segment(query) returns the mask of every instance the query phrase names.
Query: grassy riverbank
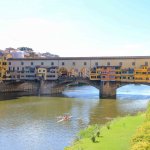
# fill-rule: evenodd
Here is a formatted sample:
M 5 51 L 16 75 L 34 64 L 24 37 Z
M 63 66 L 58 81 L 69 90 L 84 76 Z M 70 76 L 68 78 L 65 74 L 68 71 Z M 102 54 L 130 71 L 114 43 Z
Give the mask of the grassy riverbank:
M 134 144 L 136 144 L 137 143 L 132 143 L 134 141 L 130 139 L 134 138 L 134 134 L 136 134 L 136 131 L 140 125 L 144 123 L 147 115 L 149 116 L 150 114 L 150 111 L 146 111 L 148 112 L 146 113 L 138 114 L 135 116 L 127 116 L 122 118 L 118 118 L 108 123 L 104 126 L 100 127 L 96 125 L 94 126 L 90 126 L 84 130 L 80 131 L 79 136 L 79 140 L 78 140 L 71 146 L 66 148 L 65 150 L 127 150 L 131 149 L 131 143 Z M 148 150 L 146 149 L 140 149 L 143 150 Z M 140 150 L 138 149 L 133 149 L 136 150 Z
M 136 132 L 132 138 L 131 143 L 132 145 L 131 150 L 150 150 L 150 103 L 149 106 L 147 110 L 145 120 L 141 126 L 136 130 Z

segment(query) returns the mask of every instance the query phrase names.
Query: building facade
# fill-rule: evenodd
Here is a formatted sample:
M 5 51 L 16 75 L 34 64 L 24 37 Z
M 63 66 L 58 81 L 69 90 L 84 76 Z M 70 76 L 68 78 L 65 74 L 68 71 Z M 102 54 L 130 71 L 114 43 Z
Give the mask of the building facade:
M 111 81 L 130 82 L 149 82 L 150 72 L 150 57 L 148 56 L 135 56 L 133 57 L 65 57 L 51 58 L 45 59 L 47 58 L 28 58 L 8 59 L 8 71 L 10 74 L 11 80 L 30 80 L 39 79 L 41 78 L 45 80 L 56 80 L 60 77 L 79 77 L 88 78 L 91 80 Z
M 13 56 L 10 54 L 3 54 L 0 58 L 0 81 L 5 80 L 9 77 L 8 68 L 8 63 L 7 59 L 11 58 Z

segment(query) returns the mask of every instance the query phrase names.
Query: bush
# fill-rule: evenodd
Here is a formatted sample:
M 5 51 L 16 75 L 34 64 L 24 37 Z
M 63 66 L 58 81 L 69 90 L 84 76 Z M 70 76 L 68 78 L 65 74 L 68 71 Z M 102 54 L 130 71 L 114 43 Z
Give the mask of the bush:
M 146 121 L 142 124 L 140 128 L 138 128 L 136 132 L 131 141 L 132 146 L 131 149 L 132 150 L 150 150 L 150 102 L 147 110 L 146 113 Z
M 132 144 L 136 144 L 134 143 L 142 141 L 146 141 L 150 142 L 150 122 L 146 122 L 139 128 L 138 128 L 136 133 L 132 139 Z
M 109 131 L 110 128 L 110 122 L 109 124 L 108 122 L 106 126 Z
M 99 137 L 100 137 L 100 131 L 97 131 L 96 136 Z
M 96 137 L 94 136 L 93 135 L 91 139 L 94 144 L 96 141 Z
M 96 135 L 96 134 L 100 129 L 101 128 L 97 125 L 91 125 L 93 126 L 89 126 L 85 129 L 80 131 L 78 136 L 79 136 L 80 139 L 85 138 L 91 138 L 91 137 Z
M 131 150 L 150 150 L 150 143 L 148 142 L 139 142 L 135 144 L 131 147 Z

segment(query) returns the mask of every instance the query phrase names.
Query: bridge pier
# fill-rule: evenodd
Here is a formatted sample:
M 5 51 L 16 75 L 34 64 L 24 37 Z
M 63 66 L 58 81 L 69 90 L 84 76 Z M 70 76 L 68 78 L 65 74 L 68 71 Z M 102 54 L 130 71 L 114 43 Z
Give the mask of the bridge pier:
M 116 89 L 118 88 L 118 84 L 116 82 L 110 81 L 101 81 L 100 85 L 100 89 L 98 90 L 100 90 L 99 94 L 100 92 L 99 96 L 100 98 L 107 99 L 115 99 L 116 97 Z

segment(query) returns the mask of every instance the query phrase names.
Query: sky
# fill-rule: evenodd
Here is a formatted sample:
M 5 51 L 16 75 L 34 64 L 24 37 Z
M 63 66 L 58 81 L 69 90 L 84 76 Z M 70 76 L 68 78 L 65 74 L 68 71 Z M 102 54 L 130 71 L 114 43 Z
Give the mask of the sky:
M 39 52 L 48 52 L 62 56 L 110 56 L 131 56 L 150 55 L 150 1 L 148 0 L 0 0 L 0 49 L 4 49 L 8 47 L 11 47 L 15 48 L 23 46 L 33 48 L 34 51 Z

